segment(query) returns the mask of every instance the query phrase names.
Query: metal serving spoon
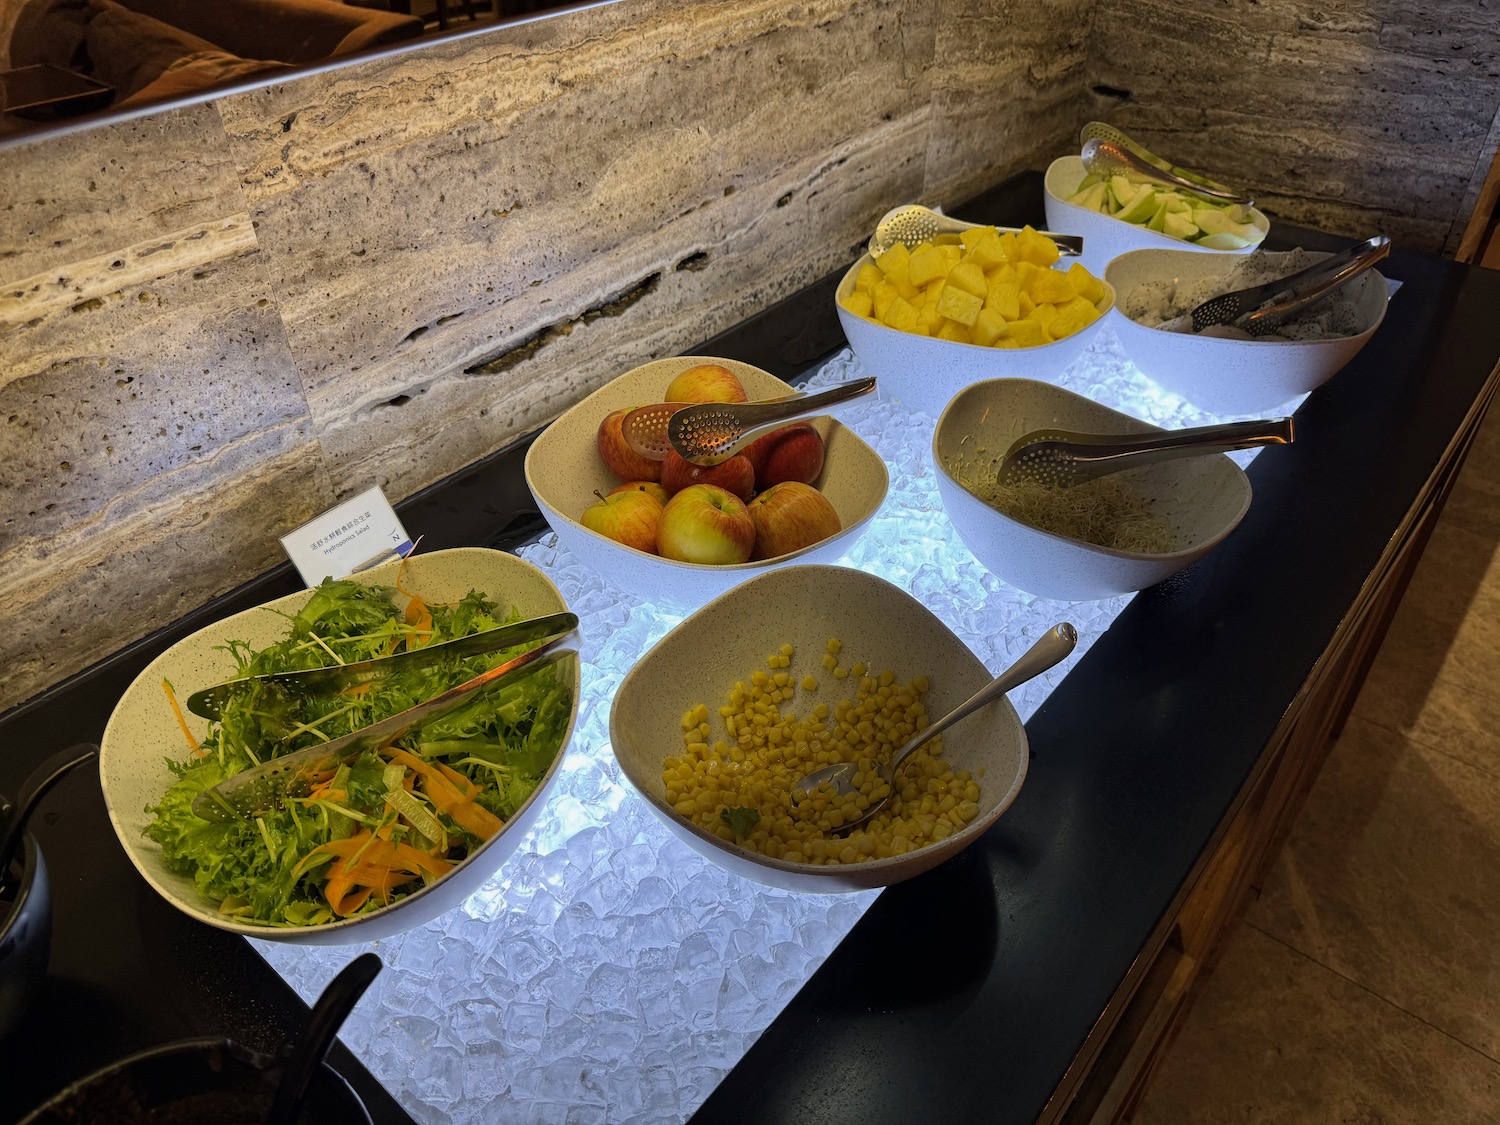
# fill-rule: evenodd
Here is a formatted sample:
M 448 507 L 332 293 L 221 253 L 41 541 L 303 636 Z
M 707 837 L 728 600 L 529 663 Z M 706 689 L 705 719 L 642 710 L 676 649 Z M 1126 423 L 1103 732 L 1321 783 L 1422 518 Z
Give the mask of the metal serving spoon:
M 1100 122 L 1090 122 L 1081 132 L 1081 158 L 1087 172 L 1105 176 L 1120 174 L 1147 179 L 1179 188 L 1206 197 L 1227 202 L 1253 205 L 1253 198 L 1237 190 L 1187 170 L 1176 167 L 1156 156 L 1115 128 Z
M 959 233 L 965 230 L 992 225 L 962 221 L 921 205 L 909 204 L 892 209 L 879 222 L 867 246 L 871 258 L 876 259 L 899 242 L 912 248 L 942 233 Z M 1039 231 L 1054 242 L 1062 256 L 1079 256 L 1082 252 L 1084 239 L 1080 236 Z M 996 227 L 1001 233 L 1018 232 L 1020 228 Z
M 1385 234 L 1376 236 L 1329 256 L 1304 269 L 1274 281 L 1216 296 L 1198 305 L 1189 313 L 1159 325 L 1165 330 L 1200 333 L 1209 328 L 1223 325 L 1239 329 L 1252 336 L 1266 334 L 1302 312 L 1387 257 L 1391 248 L 1391 240 Z
M 1099 435 L 1058 429 L 1033 430 L 1015 441 L 1002 459 L 997 478 L 1000 485 L 1036 483 L 1054 487 L 1067 487 L 1132 467 L 1185 457 L 1276 444 L 1290 444 L 1293 440 L 1293 421 L 1289 418 L 1246 421 L 1183 429 L 1164 433 Z
M 840 407 L 876 389 L 876 378 L 867 377 L 846 382 L 813 394 L 799 393 L 781 398 L 748 403 L 654 404 L 633 409 L 620 423 L 623 439 L 639 456 L 662 461 L 671 450 L 698 465 L 712 465 L 728 459 L 760 437 L 796 418 L 834 413 Z
M 1051 668 L 1071 654 L 1077 643 L 1077 632 L 1072 624 L 1064 622 L 1049 630 L 1006 670 L 968 699 L 912 737 L 880 767 L 880 773 L 888 785 L 892 785 L 896 772 L 911 753 L 953 724 Z M 842 797 L 857 792 L 852 780 L 858 770 L 856 762 L 845 762 L 821 768 L 803 777 L 793 790 L 794 801 L 810 795 L 826 782 Z M 866 822 L 890 801 L 889 795 L 873 804 L 857 819 L 835 830 L 835 835 L 844 835 Z

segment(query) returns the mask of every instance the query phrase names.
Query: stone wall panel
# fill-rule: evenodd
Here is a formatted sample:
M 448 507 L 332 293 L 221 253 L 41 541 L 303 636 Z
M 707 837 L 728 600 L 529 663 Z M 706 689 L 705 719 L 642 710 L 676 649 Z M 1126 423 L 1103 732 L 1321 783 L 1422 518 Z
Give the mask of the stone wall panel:
M 1104 116 L 1176 160 L 1254 187 L 1277 218 L 1359 235 L 1381 228 L 1409 245 L 1440 250 L 1463 224 L 1500 138 L 1497 17 L 1483 0 L 1432 7 L 1405 0 L 1313 7 L 1282 0 L 1069 0 L 1038 6 L 1011 0 L 624 0 L 241 89 L 209 101 L 0 148 L 0 560 L 0 612 L 23 624 L 0 641 L 0 708 L 19 701 L 279 562 L 277 535 L 373 482 L 397 501 L 516 440 L 626 368 L 694 345 L 853 259 L 883 212 L 909 200 L 952 206 L 1014 173 L 1073 149 L 1081 122 Z

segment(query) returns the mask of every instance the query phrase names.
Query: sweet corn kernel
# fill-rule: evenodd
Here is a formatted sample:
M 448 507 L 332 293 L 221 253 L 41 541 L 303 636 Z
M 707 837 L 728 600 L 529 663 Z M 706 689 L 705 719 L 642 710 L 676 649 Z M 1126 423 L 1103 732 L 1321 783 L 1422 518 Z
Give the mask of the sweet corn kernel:
M 832 658 L 842 645 L 832 638 L 822 662 L 840 681 L 853 677 L 854 698 L 816 704 L 807 716 L 783 715 L 779 705 L 794 698 L 798 686 L 809 693 L 819 686 L 811 674 L 796 680 L 787 672 L 794 650 L 786 644 L 767 658 L 768 671 L 753 671 L 748 684 L 736 682 L 717 712 L 728 739 L 714 740 L 708 706 L 699 704 L 682 716 L 684 754 L 663 760 L 663 777 L 669 804 L 681 815 L 718 836 L 753 851 L 796 863 L 839 865 L 902 854 L 956 832 L 978 815 L 979 783 L 966 771 L 952 771 L 941 758 L 941 739 L 934 739 L 904 762 L 892 799 L 877 816 L 846 838 L 831 834 L 893 792 L 878 772 L 880 763 L 915 731 L 928 725 L 921 697 L 929 685 L 924 675 L 902 684 L 891 670 L 869 675 L 863 662 L 845 670 Z M 840 762 L 857 763 L 856 793 L 840 796 L 826 786 L 797 800 L 794 794 L 802 777 L 820 766 Z M 760 819 L 739 839 L 719 813 L 738 808 L 753 809 Z

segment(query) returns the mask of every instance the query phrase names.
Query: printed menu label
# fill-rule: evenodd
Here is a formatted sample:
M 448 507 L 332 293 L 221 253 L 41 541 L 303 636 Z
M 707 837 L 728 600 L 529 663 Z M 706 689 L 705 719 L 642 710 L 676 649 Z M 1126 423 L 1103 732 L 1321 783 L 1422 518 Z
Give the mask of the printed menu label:
M 326 577 L 340 579 L 395 557 L 403 556 L 412 550 L 412 542 L 382 490 L 376 486 L 340 504 L 281 537 L 282 544 L 307 586 L 316 586 Z

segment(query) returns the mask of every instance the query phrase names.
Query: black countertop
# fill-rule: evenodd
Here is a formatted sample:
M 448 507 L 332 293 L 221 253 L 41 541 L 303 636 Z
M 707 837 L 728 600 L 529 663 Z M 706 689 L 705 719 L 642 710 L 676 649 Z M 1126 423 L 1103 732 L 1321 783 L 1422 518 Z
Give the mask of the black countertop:
M 1027 724 L 1035 758 L 1019 800 L 982 842 L 940 869 L 886 891 L 693 1118 L 697 1122 L 912 1121 L 939 1105 L 958 1120 L 1034 1121 L 1219 823 L 1281 718 L 1489 380 L 1500 350 L 1500 274 L 1396 249 L 1384 271 L 1405 283 L 1371 345 L 1298 411 L 1298 443 L 1250 466 L 1256 501 L 1234 537 L 1188 572 L 1135 598 Z M 33 826 L 51 868 L 56 929 L 45 996 L 7 1050 L 0 1121 L 12 1121 L 61 1086 L 131 1051 L 190 1036 L 227 1035 L 266 1051 L 290 1039 L 307 1007 L 244 940 L 193 921 L 161 900 L 134 871 L 109 826 L 95 771 L 81 770 L 58 784 Z M 201 625 L 302 586 L 289 564 L 0 718 L 0 792 L 12 793 L 43 756 L 75 741 L 98 741 L 117 698 L 151 658 Z M 524 441 L 397 506 L 406 527 L 430 549 L 474 545 L 513 549 L 545 529 L 522 478 Z M 745 360 L 795 382 L 845 344 L 832 309 L 833 276 L 693 351 Z M 960 209 L 962 216 L 1001 223 L 1040 222 L 1040 175 L 1023 176 Z M 342 1046 L 331 1061 L 358 1086 L 380 1122 L 410 1120 Z M 1296 243 L 1331 247 L 1342 243 L 1299 231 Z

